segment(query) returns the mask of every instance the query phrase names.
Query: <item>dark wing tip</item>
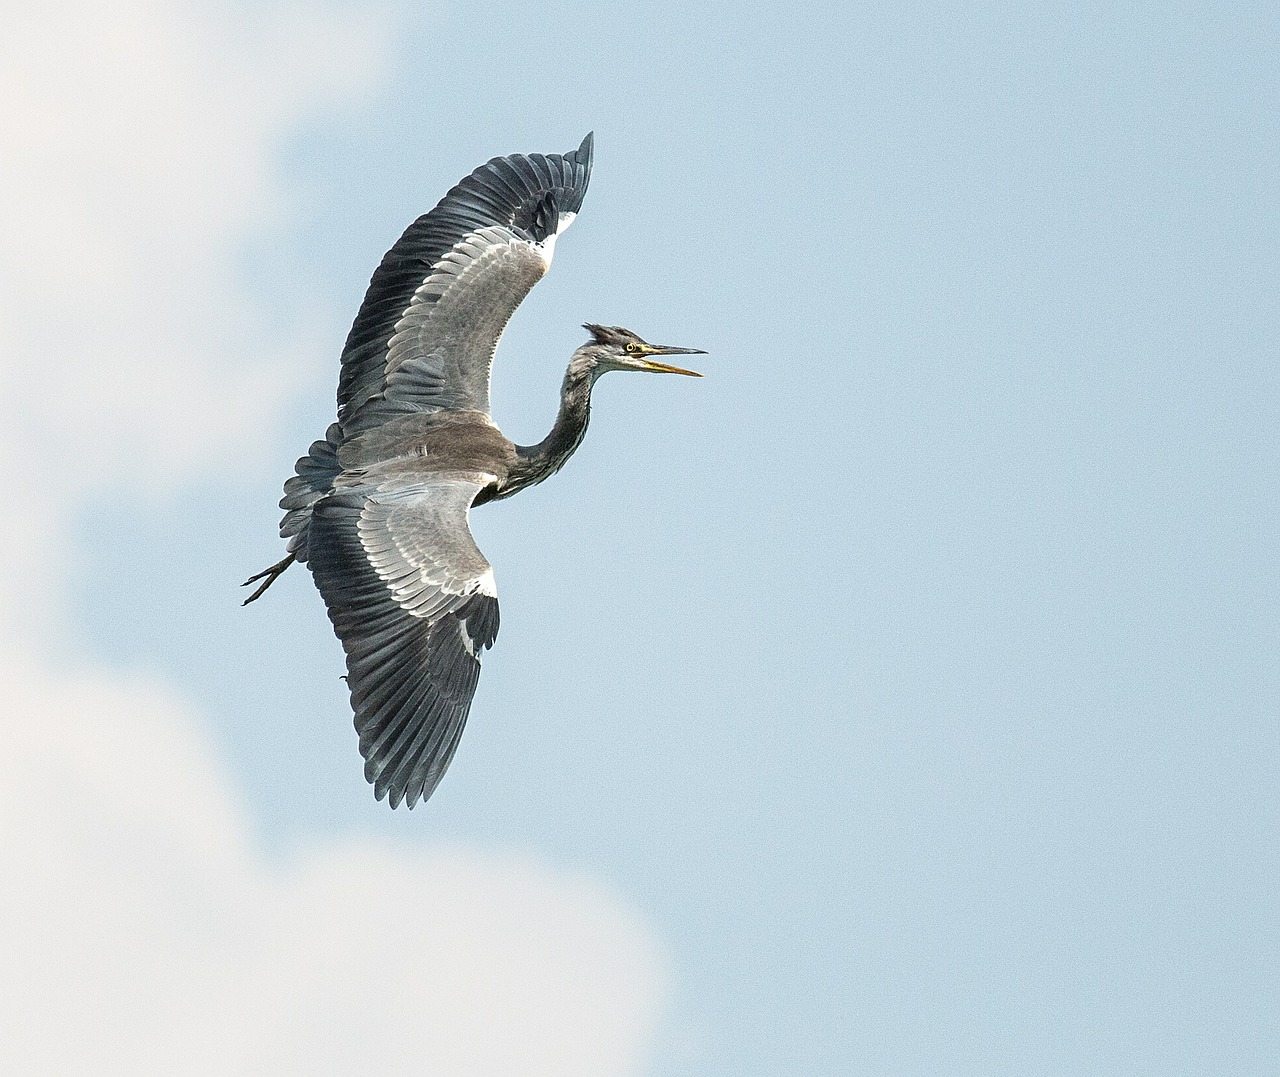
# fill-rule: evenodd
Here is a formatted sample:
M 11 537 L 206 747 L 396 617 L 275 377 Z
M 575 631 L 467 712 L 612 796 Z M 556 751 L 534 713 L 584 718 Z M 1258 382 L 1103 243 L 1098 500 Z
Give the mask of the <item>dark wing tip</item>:
M 576 162 L 582 164 L 585 169 L 588 179 L 590 175 L 593 161 L 594 134 L 592 130 L 586 134 L 577 150 L 565 156 L 574 156 Z
M 418 639 L 404 639 L 409 649 L 396 661 L 384 661 L 364 682 L 368 689 L 358 685 L 351 695 L 367 780 L 373 784 L 376 800 L 386 796 L 390 807 L 411 807 L 428 799 L 447 771 L 461 739 L 480 672 L 479 653 L 492 646 L 499 628 L 498 600 L 488 595 L 475 594 L 436 620 L 408 626 L 401 630 Z M 392 683 L 402 681 L 400 689 L 384 690 L 378 682 Z

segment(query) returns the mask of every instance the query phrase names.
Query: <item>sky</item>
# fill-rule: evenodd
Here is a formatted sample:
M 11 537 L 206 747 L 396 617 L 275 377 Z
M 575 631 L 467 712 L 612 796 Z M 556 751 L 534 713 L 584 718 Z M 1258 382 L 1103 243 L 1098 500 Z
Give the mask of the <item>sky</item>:
M 1280 682 L 1277 547 L 1280 18 L 1271 5 L 797 5 L 408 3 L 305 5 L 63 0 L 8 12 L 0 53 L 0 393 L 9 495 L 0 532 L 0 849 L 3 853 L 0 1068 L 10 1072 L 526 1075 L 1262 1075 L 1280 1066 L 1280 920 L 1276 908 Z M 281 556 L 276 501 L 294 460 L 332 419 L 340 346 L 377 260 L 410 221 L 491 155 L 572 150 L 589 129 L 597 136 L 591 191 L 550 272 L 514 317 L 495 362 L 494 417 L 517 442 L 543 437 L 582 321 L 625 325 L 653 341 L 705 349 L 702 380 L 611 375 L 599 383 L 586 444 L 549 483 L 473 514 L 472 527 L 497 576 L 504 620 L 451 771 L 427 805 L 391 813 L 363 782 L 337 645 L 308 574 L 294 568 L 248 610 L 238 583 Z

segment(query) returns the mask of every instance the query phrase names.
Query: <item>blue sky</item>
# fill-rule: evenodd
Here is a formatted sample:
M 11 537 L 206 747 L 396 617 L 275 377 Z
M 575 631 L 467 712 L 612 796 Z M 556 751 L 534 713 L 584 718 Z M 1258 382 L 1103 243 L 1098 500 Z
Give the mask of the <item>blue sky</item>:
M 153 239 L 128 258 L 167 326 L 106 428 L 137 428 L 140 447 L 64 495 L 55 475 L 32 487 L 32 506 L 57 495 L 61 580 L 39 604 L 58 611 L 35 636 L 44 670 L 89 669 L 104 683 L 163 685 L 165 721 L 206 745 L 212 793 L 237 820 L 241 874 L 300 881 L 292 866 L 370 848 L 386 859 L 340 861 L 398 920 L 439 899 L 422 891 L 443 873 L 484 894 L 545 895 L 525 920 L 434 926 L 421 945 L 506 938 L 589 954 L 584 966 L 514 973 L 512 992 L 547 990 L 565 1027 L 633 1029 L 494 1063 L 503 1072 L 690 1074 L 1269 1074 L 1279 1062 L 1276 911 L 1277 632 L 1277 16 L 1266 6 L 804 6 L 476 4 L 255 14 L 138 4 L 130 26 L 162 56 L 209 53 L 216 114 L 162 84 L 136 91 L 171 99 L 156 138 L 197 124 L 189 145 L 132 166 L 164 201 L 135 207 Z M 495 567 L 504 615 L 457 759 L 432 801 L 410 814 L 375 804 L 361 776 L 336 644 L 308 576 L 293 570 L 249 611 L 234 584 L 280 556 L 275 503 L 294 459 L 331 419 L 340 345 L 377 259 L 408 222 L 489 155 L 571 149 L 592 128 L 598 141 L 591 192 L 550 273 L 517 314 L 495 364 L 494 415 L 515 440 L 537 441 L 553 419 L 559 378 L 587 320 L 626 325 L 654 341 L 705 348 L 704 381 L 610 376 L 600 384 L 587 443 L 553 482 L 473 515 L 478 542 Z M 440 1072 L 470 1072 L 466 1037 L 508 1027 L 480 1001 L 431 1040 Z M 184 222 L 195 221 L 199 289 L 161 283 L 150 257 L 181 283 Z M 83 358 L 89 385 L 131 376 L 127 325 L 109 378 Z M 175 403 L 146 401 L 157 369 L 173 372 Z M 619 1004 L 595 1018 L 574 999 L 594 992 Z M 61 422 L 54 408 L 32 420 L 51 444 Z M 430 1050 L 385 1064 L 433 1071 Z M 301 1067 L 298 1035 L 272 1047 Z M 316 883 L 326 917 L 345 906 Z

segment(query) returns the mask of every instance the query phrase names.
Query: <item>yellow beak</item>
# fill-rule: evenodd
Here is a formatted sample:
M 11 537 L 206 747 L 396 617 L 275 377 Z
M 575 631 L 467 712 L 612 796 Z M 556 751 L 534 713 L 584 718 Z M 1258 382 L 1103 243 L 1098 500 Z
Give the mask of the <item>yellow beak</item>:
M 645 358 L 646 369 L 652 372 L 670 373 L 696 377 L 703 377 L 700 373 L 675 366 L 653 361 Z M 662 346 L 644 345 L 644 355 L 701 354 L 706 354 L 704 350 Z

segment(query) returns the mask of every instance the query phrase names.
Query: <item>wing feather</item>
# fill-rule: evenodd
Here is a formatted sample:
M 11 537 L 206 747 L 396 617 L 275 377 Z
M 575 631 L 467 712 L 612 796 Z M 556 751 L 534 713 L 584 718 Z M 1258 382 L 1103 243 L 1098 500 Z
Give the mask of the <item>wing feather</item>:
M 491 568 L 471 536 L 467 520 L 469 506 L 488 480 L 482 474 L 454 473 L 402 485 L 374 484 L 341 489 L 315 503 L 310 528 L 310 565 L 346 654 L 351 700 L 367 777 L 377 797 L 412 806 L 432 793 L 455 752 L 478 680 L 481 654 L 496 638 L 499 620 Z
M 431 312 L 412 326 L 399 325 L 415 304 L 426 305 L 421 289 L 477 235 L 489 229 L 502 229 L 530 248 L 555 235 L 563 219 L 578 212 L 589 181 L 593 140 L 589 134 L 578 149 L 563 155 L 514 155 L 491 160 L 455 186 L 433 210 L 419 218 L 389 251 L 373 277 L 344 349 L 338 395 L 340 424 L 347 433 L 364 407 L 387 390 L 387 379 L 392 370 L 390 347 L 392 338 L 410 328 L 417 335 L 419 352 L 430 355 L 440 343 L 444 349 L 440 361 L 447 377 L 462 377 L 461 395 L 487 402 L 488 363 L 508 318 L 541 274 L 529 276 L 529 262 L 507 264 L 520 275 L 512 282 L 497 274 L 485 275 L 472 286 L 493 288 L 493 293 L 478 292 L 472 309 L 481 309 L 487 301 L 508 308 L 503 316 L 472 327 L 470 337 L 457 336 L 458 326 L 449 326 L 451 337 L 436 341 Z M 423 407 L 452 407 L 448 391 L 427 395 Z

